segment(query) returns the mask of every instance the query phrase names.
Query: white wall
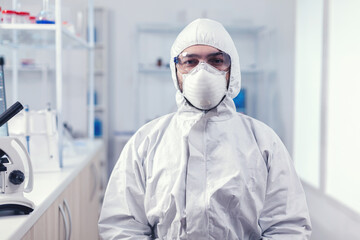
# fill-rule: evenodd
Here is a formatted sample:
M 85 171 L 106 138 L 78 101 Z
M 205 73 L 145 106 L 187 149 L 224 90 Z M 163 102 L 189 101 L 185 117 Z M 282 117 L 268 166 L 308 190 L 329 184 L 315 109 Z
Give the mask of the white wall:
M 219 3 L 219 1 L 193 1 L 187 0 L 174 2 L 165 0 L 157 1 L 123 1 L 97 0 L 95 5 L 104 7 L 109 10 L 110 20 L 110 30 L 109 43 L 110 57 L 109 61 L 110 91 L 111 122 L 110 133 L 114 131 L 121 131 L 136 130 L 134 105 L 136 96 L 134 96 L 133 55 L 135 51 L 135 28 L 138 23 L 162 23 L 183 25 L 199 17 L 208 17 L 219 21 L 226 25 L 232 25 L 246 22 L 274 29 L 276 34 L 275 51 L 277 61 L 275 65 L 277 74 L 277 80 L 274 84 L 279 104 L 273 113 L 282 115 L 274 127 L 276 132 L 280 135 L 291 152 L 292 151 L 293 103 L 294 49 L 294 1 L 282 0 L 268 1 L 264 0 L 256 1 L 233 0 Z M 172 82 L 170 74 L 168 80 Z

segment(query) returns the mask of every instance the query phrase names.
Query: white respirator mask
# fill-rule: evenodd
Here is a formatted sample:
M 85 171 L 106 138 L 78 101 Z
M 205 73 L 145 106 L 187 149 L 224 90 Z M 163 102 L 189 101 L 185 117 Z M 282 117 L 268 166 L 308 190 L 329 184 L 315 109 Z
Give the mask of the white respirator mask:
M 201 62 L 187 74 L 182 74 L 183 82 L 183 91 L 182 95 L 195 107 L 201 110 L 209 110 L 217 106 L 222 100 L 226 94 L 227 90 L 227 84 L 226 75 L 228 73 L 224 71 L 220 71 L 214 67 L 204 62 Z

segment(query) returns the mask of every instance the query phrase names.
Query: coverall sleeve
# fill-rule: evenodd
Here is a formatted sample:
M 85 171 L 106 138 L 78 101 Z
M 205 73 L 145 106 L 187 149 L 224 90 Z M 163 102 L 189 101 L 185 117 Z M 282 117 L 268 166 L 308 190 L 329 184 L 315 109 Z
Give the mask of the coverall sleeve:
M 279 137 L 272 147 L 272 150 L 266 152 L 268 171 L 267 187 L 265 201 L 261 215 L 260 214 L 259 224 L 262 230 L 262 239 L 265 240 L 273 239 L 280 240 L 303 240 L 310 239 L 311 231 L 311 225 L 305 195 L 300 181 L 295 171 L 291 158 Z
M 128 143 L 124 148 L 116 165 L 115 166 L 110 178 L 105 195 L 101 213 L 99 220 L 99 233 L 102 239 L 106 240 L 113 239 L 135 239 L 139 240 L 148 239 L 152 239 L 151 236 L 152 232 L 151 227 L 148 223 L 144 207 L 145 181 L 145 177 L 138 151 L 138 147 L 131 138 Z

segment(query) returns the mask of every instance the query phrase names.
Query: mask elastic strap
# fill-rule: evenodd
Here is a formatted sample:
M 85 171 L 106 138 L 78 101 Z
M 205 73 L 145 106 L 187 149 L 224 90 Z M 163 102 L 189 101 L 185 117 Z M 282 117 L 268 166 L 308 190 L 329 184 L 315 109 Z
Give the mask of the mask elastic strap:
M 227 94 L 227 91 L 225 94 L 219 102 L 218 104 L 213 107 L 209 109 L 201 109 L 195 106 L 182 94 L 182 95 L 188 104 L 196 109 L 200 111 L 202 111 L 206 113 L 218 107 L 222 102 L 225 98 Z

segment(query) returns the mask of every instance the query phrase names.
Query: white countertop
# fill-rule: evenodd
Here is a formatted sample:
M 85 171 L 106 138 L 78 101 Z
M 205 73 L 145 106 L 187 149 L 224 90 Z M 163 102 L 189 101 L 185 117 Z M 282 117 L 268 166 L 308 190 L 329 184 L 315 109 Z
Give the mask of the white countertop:
M 33 202 L 35 206 L 33 212 L 28 215 L 6 216 L 0 216 L 0 239 L 6 239 L 13 240 L 20 239 L 24 236 L 43 214 L 60 195 L 94 156 L 99 151 L 104 143 L 100 140 L 83 140 L 77 142 L 76 146 L 77 154 L 70 156 L 64 156 L 63 161 L 64 167 L 58 171 L 44 172 L 34 172 L 34 186 L 32 192 L 23 194 L 24 196 Z

